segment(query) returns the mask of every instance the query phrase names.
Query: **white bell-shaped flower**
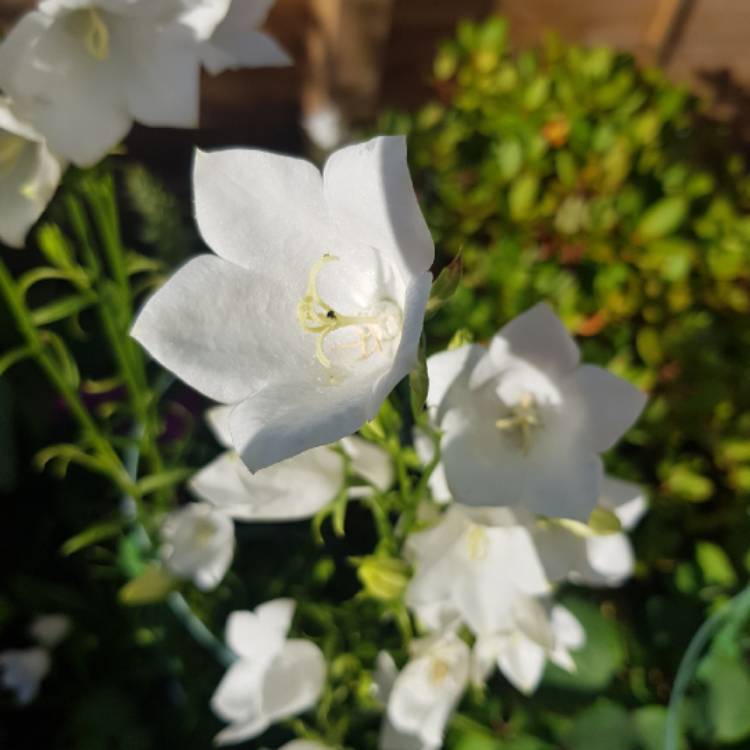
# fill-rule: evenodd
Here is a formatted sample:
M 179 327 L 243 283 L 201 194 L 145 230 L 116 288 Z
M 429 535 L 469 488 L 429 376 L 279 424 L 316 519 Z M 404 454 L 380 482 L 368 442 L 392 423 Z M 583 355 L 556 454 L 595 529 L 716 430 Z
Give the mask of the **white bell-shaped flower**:
M 165 567 L 174 575 L 180 578 L 192 579 L 196 586 L 204 591 L 215 588 L 222 580 L 231 563 L 234 552 L 234 525 L 232 519 L 222 511 L 207 503 L 191 503 L 170 513 L 163 522 L 160 532 L 163 544 L 161 554 Z
M 599 497 L 603 469 L 599 453 L 606 451 L 631 426 L 645 405 L 645 396 L 631 385 L 598 366 L 580 365 L 578 347 L 549 307 L 540 303 L 505 326 L 492 340 L 488 350 L 473 344 L 435 355 L 428 360 L 430 383 L 428 403 L 443 434 L 441 453 L 447 481 L 455 501 L 474 506 L 498 505 L 524 509 L 544 516 L 568 518 L 586 522 Z
M 14 692 L 17 700 L 22 706 L 31 703 L 38 693 L 41 683 L 49 671 L 51 664 L 51 659 L 47 649 L 39 647 L 0 652 L 0 684 L 5 688 Z
M 496 666 L 519 691 L 529 694 L 535 691 L 542 677 L 547 659 L 568 671 L 573 671 L 576 666 L 569 652 L 582 647 L 585 642 L 585 631 L 570 611 L 559 605 L 550 607 L 546 629 L 540 629 L 537 625 L 532 629 L 519 628 L 478 636 L 474 644 L 472 669 L 474 682 L 482 684 Z
M 445 726 L 464 692 L 470 676 L 470 650 L 467 644 L 450 630 L 411 642 L 411 658 L 398 675 L 393 683 L 387 705 L 388 719 L 396 731 L 415 737 L 428 747 L 441 747 Z
M 431 529 L 413 534 L 407 539 L 406 556 L 413 563 L 415 571 L 405 594 L 405 602 L 428 628 L 437 629 L 453 617 L 459 617 L 475 634 L 515 629 L 529 599 L 550 592 L 550 584 L 543 568 L 530 528 L 519 520 L 518 515 L 507 509 L 481 509 L 462 507 L 454 504 L 448 508 L 441 520 Z
M 37 9 L 25 15 L 0 45 L 0 85 L 47 140 L 51 150 L 84 167 L 97 162 L 127 134 L 134 120 L 151 126 L 194 127 L 198 124 L 200 69 L 202 62 L 214 73 L 227 67 L 287 64 L 288 59 L 273 41 L 256 31 L 255 25 L 262 22 L 271 3 L 267 0 L 199 0 L 178 2 L 174 0 L 42 0 Z
M 194 494 L 219 508 L 236 520 L 247 521 L 289 521 L 312 517 L 332 500 L 344 486 L 346 465 L 344 457 L 330 446 L 316 447 L 252 474 L 231 447 L 231 436 L 229 432 L 230 407 L 221 406 L 208 410 L 206 417 L 219 443 L 230 450 L 225 451 L 191 478 L 189 485 Z M 349 456 L 351 471 L 373 486 L 353 487 L 352 494 L 367 494 L 374 488 L 385 492 L 393 483 L 393 467 L 390 457 L 383 449 L 356 436 L 351 436 L 340 441 L 341 450 Z
M 52 198 L 59 184 L 64 167 L 64 163 L 50 151 L 42 136 L 27 122 L 21 120 L 9 101 L 0 96 L 0 241 L 11 247 L 22 248 L 28 231 L 39 218 Z
M 217 255 L 202 255 L 188 262 L 147 302 L 136 321 L 131 334 L 164 366 L 214 401 L 234 405 L 230 425 L 233 447 L 253 472 L 317 446 L 335 442 L 374 417 L 389 392 L 414 366 L 430 287 L 434 246 L 416 200 L 407 168 L 404 137 L 380 137 L 336 151 L 327 161 L 323 175 L 308 161 L 252 150 L 229 150 L 196 156 L 194 175 L 196 217 L 204 239 Z
M 305 639 L 286 639 L 294 611 L 294 601 L 287 599 L 277 599 L 258 606 L 254 612 L 244 611 L 233 612 L 227 621 L 226 638 L 228 645 L 239 657 L 228 669 L 213 695 L 211 705 L 214 712 L 230 725 L 217 735 L 216 743 L 220 745 L 237 743 L 261 734 L 272 724 L 307 710 L 315 704 L 321 693 L 325 681 L 326 667 L 322 652 L 315 644 Z

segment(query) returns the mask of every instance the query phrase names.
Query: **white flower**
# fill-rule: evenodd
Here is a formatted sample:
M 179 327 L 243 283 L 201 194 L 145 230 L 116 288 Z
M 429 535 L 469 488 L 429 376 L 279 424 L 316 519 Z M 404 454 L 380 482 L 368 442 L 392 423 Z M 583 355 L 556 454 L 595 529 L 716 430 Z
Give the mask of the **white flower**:
M 170 513 L 163 522 L 161 529 L 161 536 L 163 543 L 161 554 L 166 568 L 174 575 L 181 578 L 192 579 L 197 587 L 203 590 L 213 589 L 221 582 L 231 562 L 234 552 L 234 526 L 231 518 L 220 510 L 207 503 L 191 503 Z
M 258 606 L 254 612 L 244 611 L 233 612 L 227 622 L 226 639 L 229 646 L 239 657 L 228 669 L 212 697 L 211 705 L 214 712 L 230 725 L 217 735 L 216 742 L 221 745 L 239 742 L 259 735 L 273 723 L 305 711 L 312 707 L 320 696 L 325 679 L 326 667 L 323 655 L 318 647 L 310 641 L 286 638 L 294 610 L 294 601 L 287 599 L 277 599 Z
M 635 559 L 628 535 L 622 532 L 600 533 L 575 522 L 541 522 L 534 534 L 541 559 L 548 576 L 555 581 L 568 580 L 574 583 L 597 586 L 619 586 L 633 574 Z M 646 503 L 641 488 L 637 485 L 606 476 L 603 480 L 599 506 L 614 513 L 624 530 L 632 529 L 646 510 Z
M 70 630 L 71 626 L 70 618 L 62 614 L 52 614 L 36 617 L 29 628 L 30 635 L 42 646 L 48 649 L 53 649 L 66 637 Z
M 545 664 L 548 659 L 567 671 L 573 671 L 576 666 L 568 650 L 581 648 L 585 642 L 585 632 L 576 618 L 564 606 L 552 606 L 547 623 L 547 628 L 540 629 L 537 624 L 532 630 L 519 627 L 508 631 L 478 636 L 474 646 L 472 668 L 474 681 L 479 684 L 484 683 L 495 665 L 517 689 L 526 694 L 534 692 L 543 675 Z
M 511 511 L 502 508 L 482 510 L 451 505 L 437 525 L 428 530 L 411 535 L 407 541 L 406 554 L 413 563 L 415 572 L 405 594 L 405 602 L 429 628 L 436 629 L 457 615 L 476 633 L 515 629 L 519 618 L 530 608 L 538 607 L 533 597 L 549 592 L 550 584 L 541 563 L 530 529 Z
M 439 744 L 426 743 L 417 736 L 405 733 L 396 729 L 390 720 L 386 711 L 382 721 L 378 744 L 378 750 L 438 750 Z M 398 674 L 398 670 L 394 661 L 389 653 L 382 651 L 377 656 L 376 668 L 373 678 L 376 695 L 382 704 L 387 706 L 394 685 Z
M 23 247 L 28 230 L 37 221 L 52 198 L 60 181 L 64 165 L 48 148 L 42 136 L 29 124 L 21 120 L 13 109 L 9 101 L 0 97 L 0 241 L 9 246 L 17 248 Z
M 493 338 L 488 350 L 472 344 L 435 355 L 428 360 L 430 387 L 428 403 L 443 434 L 441 455 L 448 484 L 455 501 L 474 506 L 498 505 L 523 508 L 545 516 L 587 520 L 601 492 L 602 464 L 598 454 L 610 448 L 638 417 L 646 397 L 627 382 L 596 366 L 580 365 L 578 347 L 549 307 L 541 303 L 513 320 Z
M 443 505 L 448 503 L 453 499 L 446 479 L 444 466 L 442 462 L 438 462 L 434 468 L 428 480 L 428 486 L 431 492 L 432 499 L 437 503 Z M 431 437 L 422 429 L 418 427 L 413 432 L 414 449 L 425 467 L 433 461 L 436 449 L 435 445 Z
M 286 744 L 278 750 L 329 750 L 331 749 L 319 743 L 305 740 L 295 740 Z
M 194 127 L 198 123 L 200 68 L 202 61 L 212 72 L 239 65 L 277 65 L 287 61 L 276 45 L 253 30 L 254 24 L 262 21 L 269 6 L 268 0 L 113 0 L 41 0 L 38 9 L 24 16 L 0 45 L 0 85 L 44 135 L 51 149 L 83 167 L 95 163 L 126 135 L 134 120 L 153 126 Z
M 317 108 L 303 116 L 302 127 L 312 143 L 323 151 L 329 151 L 341 144 L 344 139 L 346 132 L 341 111 L 338 107 L 332 104 L 328 104 Z
M 470 672 L 470 649 L 454 632 L 444 632 L 413 641 L 411 645 L 412 657 L 393 682 L 387 706 L 388 719 L 396 731 L 416 737 L 426 747 L 441 747 L 445 725 L 467 686 Z
M 276 521 L 309 518 L 328 504 L 344 486 L 346 463 L 344 457 L 329 446 L 322 446 L 311 449 L 252 474 L 232 449 L 222 453 L 190 480 L 189 486 L 198 497 L 213 504 L 237 520 L 248 521 Z M 388 490 L 393 480 L 393 467 L 389 456 L 383 449 L 356 436 L 342 439 L 340 445 L 350 458 L 352 471 L 365 479 L 382 491 Z M 221 406 L 209 410 L 206 416 L 219 442 L 225 447 L 230 448 L 229 419 L 231 408 Z M 368 494 L 371 487 L 352 488 L 352 495 Z
M 355 432 L 365 422 L 373 418 L 387 395 L 415 364 L 426 302 L 429 295 L 434 247 L 409 180 L 404 137 L 381 137 L 336 151 L 327 161 L 323 175 L 307 161 L 251 150 L 229 150 L 196 156 L 194 182 L 197 221 L 203 237 L 217 255 L 202 255 L 188 262 L 146 303 L 131 333 L 164 366 L 216 402 L 235 405 L 231 415 L 232 443 L 252 471 Z
M 37 694 L 41 683 L 49 671 L 51 664 L 51 660 L 47 650 L 39 647 L 20 650 L 9 650 L 0 653 L 0 683 L 7 689 L 14 691 L 19 704 L 25 705 L 33 701 Z

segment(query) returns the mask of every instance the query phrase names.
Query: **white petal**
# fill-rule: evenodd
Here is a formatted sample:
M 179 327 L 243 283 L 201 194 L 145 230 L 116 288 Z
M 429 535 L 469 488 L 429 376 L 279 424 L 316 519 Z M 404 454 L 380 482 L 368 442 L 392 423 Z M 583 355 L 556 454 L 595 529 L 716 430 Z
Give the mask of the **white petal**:
M 71 621 L 68 616 L 61 614 L 52 614 L 38 617 L 33 621 L 29 629 L 30 635 L 41 645 L 48 649 L 53 649 L 66 637 L 71 628 Z
M 228 13 L 232 0 L 180 0 L 183 9 L 179 16 L 179 23 L 192 31 L 195 38 L 205 40 L 211 36 Z
M 270 380 L 275 380 L 289 368 L 303 367 L 305 359 L 298 351 L 302 331 L 296 326 L 279 325 L 275 310 L 284 307 L 284 291 L 270 280 L 213 256 L 203 255 L 191 260 L 179 269 L 145 304 L 134 323 L 131 333 L 160 363 L 194 388 L 216 401 L 235 404 Z M 293 303 L 288 300 L 286 307 L 294 310 Z
M 406 157 L 406 142 L 404 136 L 384 136 L 339 150 L 329 157 L 324 169 L 324 189 L 327 202 L 343 237 L 356 244 L 365 243 L 390 256 L 402 271 L 403 276 L 417 275 L 428 270 L 434 259 L 434 245 L 418 204 L 410 178 Z
M 204 415 L 207 423 L 218 443 L 223 447 L 229 449 L 232 447 L 230 424 L 230 418 L 233 405 L 222 405 L 209 408 Z
M 319 743 L 305 740 L 293 740 L 282 747 L 278 750 L 329 750 L 331 749 Z
M 581 624 L 575 616 L 565 607 L 561 605 L 555 605 L 551 610 L 552 625 L 556 639 L 563 645 L 574 650 L 583 647 L 586 641 L 586 634 Z
M 615 586 L 620 584 L 634 573 L 635 560 L 631 544 L 626 535 L 621 533 L 607 535 L 590 537 L 585 540 L 589 564 L 595 573 L 603 577 L 609 585 Z
M 547 304 L 539 303 L 515 318 L 505 326 L 492 339 L 487 357 L 483 358 L 471 376 L 470 387 L 477 388 L 506 367 L 509 361 L 526 361 L 541 371 L 554 376 L 560 376 L 570 372 L 579 364 L 580 354 L 578 347 L 559 319 Z
M 24 706 L 33 701 L 39 690 L 42 681 L 49 671 L 51 664 L 49 653 L 43 648 L 32 648 L 20 650 L 11 650 L 0 652 L 0 684 L 4 687 L 15 692 L 17 701 Z
M 642 489 L 639 485 L 609 476 L 605 476 L 602 483 L 602 489 L 599 504 L 603 507 L 615 512 L 623 528 L 628 530 L 634 528 L 647 510 L 647 503 Z
M 645 395 L 628 382 L 599 367 L 588 365 L 581 366 L 571 380 L 571 387 L 585 400 L 587 419 L 587 428 L 584 434 L 588 444 L 594 451 L 601 452 L 608 450 L 635 422 L 643 409 L 647 400 Z
M 268 278 L 285 279 L 295 274 L 299 282 L 291 312 L 293 317 L 297 299 L 303 295 L 311 266 L 325 253 L 336 251 L 337 243 L 324 200 L 321 175 L 317 168 L 305 160 L 250 149 L 229 149 L 210 153 L 196 152 L 193 174 L 196 218 L 203 239 L 214 252 L 237 265 L 263 272 Z
M 231 613 L 227 621 L 226 630 L 226 641 L 230 648 L 243 659 L 251 659 L 261 662 L 270 662 L 281 650 L 292 620 L 295 604 L 292 599 L 277 599 L 266 603 L 256 608 L 255 612 L 237 611 Z
M 427 405 L 436 408 L 440 407 L 452 385 L 461 377 L 468 378 L 469 374 L 486 352 L 484 348 L 478 345 L 467 344 L 452 350 L 447 350 L 430 356 L 427 360 L 429 387 Z
M 392 460 L 387 451 L 375 444 L 353 435 L 342 439 L 340 444 L 351 460 L 351 469 L 358 475 L 383 492 L 390 488 L 394 478 L 394 469 Z
M 540 681 L 543 673 L 546 660 L 546 655 L 544 649 L 518 632 L 506 638 L 498 657 L 498 665 L 500 669 L 507 678 L 517 689 L 526 694 L 533 693 Z
M 250 714 L 257 713 L 260 709 L 262 697 L 262 684 L 265 665 L 250 660 L 240 659 L 230 665 L 211 698 L 211 708 L 216 715 L 226 721 L 241 721 Z

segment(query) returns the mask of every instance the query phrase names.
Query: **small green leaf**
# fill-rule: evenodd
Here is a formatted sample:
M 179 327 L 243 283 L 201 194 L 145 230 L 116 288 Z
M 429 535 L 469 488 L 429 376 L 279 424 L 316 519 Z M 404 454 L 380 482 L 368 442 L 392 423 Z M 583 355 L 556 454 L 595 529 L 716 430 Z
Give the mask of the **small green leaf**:
M 176 580 L 158 563 L 152 563 L 139 575 L 130 581 L 121 588 L 118 595 L 120 602 L 128 606 L 138 606 L 163 601 L 166 597 L 176 586 Z
M 84 293 L 71 295 L 62 297 L 48 304 L 35 309 L 31 313 L 32 322 L 37 326 L 43 326 L 69 317 L 93 305 L 97 300 L 97 296 L 91 291 Z
M 91 526 L 67 540 L 61 547 L 61 553 L 65 556 L 71 555 L 83 549 L 99 542 L 113 537 L 120 533 L 124 523 L 123 519 L 122 520 L 108 521 L 97 524 Z
M 509 209 L 511 218 L 517 221 L 523 220 L 529 217 L 536 201 L 539 187 L 539 182 L 537 176 L 532 174 L 526 174 L 519 177 L 512 185 L 509 196 Z
M 53 266 L 70 271 L 76 267 L 74 252 L 68 240 L 58 226 L 54 224 L 49 223 L 41 225 L 36 236 L 37 242 L 42 253 Z
M 429 387 L 429 381 L 426 363 L 426 341 L 424 333 L 420 339 L 417 364 L 409 374 L 410 398 L 412 413 L 417 421 L 421 418 L 427 398 Z
M 689 205 L 687 200 L 678 196 L 670 196 L 659 201 L 648 209 L 643 215 L 636 229 L 636 236 L 642 241 L 654 240 L 674 233 L 680 226 L 687 215 Z
M 189 478 L 194 473 L 194 469 L 183 467 L 144 477 L 136 484 L 141 495 L 145 495 L 158 490 L 178 484 Z
M 426 319 L 430 318 L 447 303 L 456 291 L 460 282 L 462 274 L 462 264 L 460 252 L 440 273 L 432 285 L 431 291 L 427 304 L 425 314 Z
M 696 543 L 696 560 L 707 583 L 728 587 L 734 586 L 738 580 L 733 567 L 726 553 L 716 544 L 705 541 Z
M 715 740 L 724 743 L 735 743 L 750 736 L 750 712 L 747 708 L 750 704 L 750 673 L 741 658 L 734 658 L 716 650 L 712 650 L 699 665 L 697 677 L 708 689 L 708 709 Z

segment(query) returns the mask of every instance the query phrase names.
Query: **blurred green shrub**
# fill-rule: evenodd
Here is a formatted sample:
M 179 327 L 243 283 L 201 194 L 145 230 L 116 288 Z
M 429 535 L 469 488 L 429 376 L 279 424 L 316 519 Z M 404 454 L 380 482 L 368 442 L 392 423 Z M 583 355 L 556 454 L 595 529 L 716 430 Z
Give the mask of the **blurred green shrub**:
M 413 176 L 443 264 L 462 251 L 465 278 L 455 297 L 429 324 L 432 346 L 444 346 L 459 327 L 481 340 L 490 337 L 499 326 L 540 299 L 550 300 L 582 342 L 585 356 L 636 382 L 651 394 L 648 410 L 608 468 L 646 485 L 653 509 L 636 534 L 639 579 L 621 593 L 609 594 L 603 606 L 619 621 L 629 660 L 610 688 L 629 706 L 664 703 L 682 655 L 696 626 L 742 585 L 748 574 L 750 455 L 750 176 L 722 127 L 705 119 L 700 102 L 654 70 L 638 68 L 631 57 L 605 49 L 585 49 L 550 38 L 540 51 L 510 56 L 506 22 L 496 18 L 481 25 L 462 23 L 455 38 L 443 45 L 434 63 L 435 100 L 413 115 L 387 114 L 380 123 L 383 130 L 408 133 Z M 737 690 L 695 697 L 696 735 L 711 743 L 746 738 L 750 733 L 746 720 L 727 727 L 736 712 L 726 702 L 748 707 L 750 684 L 737 679 Z M 658 747 L 656 740 L 638 740 L 638 722 L 653 727 L 656 706 L 636 716 L 632 742 L 623 736 L 623 747 Z M 589 747 L 576 739 L 588 734 L 560 718 L 569 748 Z

